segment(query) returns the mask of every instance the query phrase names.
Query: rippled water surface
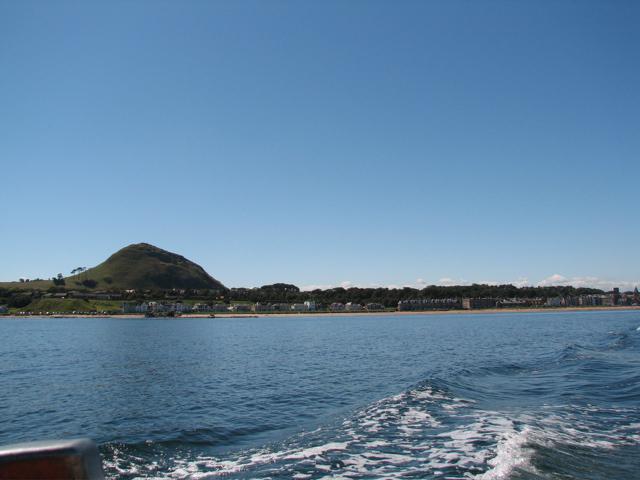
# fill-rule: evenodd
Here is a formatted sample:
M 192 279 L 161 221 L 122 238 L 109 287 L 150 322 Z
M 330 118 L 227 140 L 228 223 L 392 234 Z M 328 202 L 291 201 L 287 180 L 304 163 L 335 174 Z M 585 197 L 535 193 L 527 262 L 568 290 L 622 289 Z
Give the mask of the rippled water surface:
M 99 442 L 108 476 L 115 478 L 153 477 L 158 478 L 344 478 L 625 479 L 640 477 L 640 311 L 516 314 L 259 318 L 227 319 L 0 319 L 0 443 L 86 436 Z

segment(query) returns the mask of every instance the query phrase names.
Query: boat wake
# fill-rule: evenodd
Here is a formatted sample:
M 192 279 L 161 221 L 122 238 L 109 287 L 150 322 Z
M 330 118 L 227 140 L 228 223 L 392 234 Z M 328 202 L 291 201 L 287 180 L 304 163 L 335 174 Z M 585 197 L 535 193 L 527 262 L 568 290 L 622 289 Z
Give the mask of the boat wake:
M 599 373 L 603 361 L 602 352 L 637 347 L 627 337 L 619 335 L 596 351 L 588 352 L 577 346 L 570 346 L 545 364 L 538 365 L 537 370 L 545 381 L 560 382 L 551 386 L 554 390 L 567 389 L 555 398 L 568 398 L 567 403 L 509 404 L 497 403 L 498 408 L 488 408 L 498 392 L 491 390 L 496 384 L 492 379 L 482 391 L 482 378 L 461 377 L 450 383 L 440 380 L 425 381 L 402 393 L 385 398 L 314 430 L 295 434 L 284 441 L 254 448 L 214 455 L 188 450 L 179 451 L 147 445 L 155 454 L 153 460 L 134 446 L 106 445 L 104 452 L 108 475 L 115 478 L 149 477 L 153 478 L 200 479 L 221 477 L 318 479 L 323 478 L 430 478 L 499 480 L 504 479 L 552 479 L 631 478 L 637 475 L 638 449 L 640 442 L 640 410 L 637 399 L 629 403 L 629 394 L 637 395 L 637 377 L 634 370 L 620 370 L 627 376 L 609 384 Z M 613 390 L 610 398 L 624 398 L 627 403 L 611 406 L 590 404 L 568 394 L 573 385 L 567 383 L 572 375 L 579 381 L 584 372 L 591 372 L 593 378 L 600 379 Z M 504 369 L 515 384 L 522 378 L 524 392 L 532 386 L 526 369 Z
M 196 479 L 221 477 L 254 478 L 289 478 L 306 479 L 327 477 L 358 478 L 476 478 L 486 480 L 513 478 L 553 478 L 543 474 L 551 461 L 556 472 L 562 461 L 578 462 L 579 458 L 592 465 L 595 459 L 610 459 L 616 449 L 632 451 L 640 444 L 640 424 L 627 421 L 638 416 L 638 410 L 566 407 L 562 409 L 549 407 L 536 414 L 497 412 L 476 409 L 473 401 L 451 396 L 444 391 L 430 386 L 423 386 L 377 402 L 339 424 L 296 435 L 282 443 L 220 456 L 194 455 L 190 452 L 176 452 L 146 464 L 141 456 L 113 447 L 111 460 L 107 461 L 107 471 L 115 477 L 191 478 Z M 606 416 L 614 427 L 608 434 L 601 433 L 601 422 Z

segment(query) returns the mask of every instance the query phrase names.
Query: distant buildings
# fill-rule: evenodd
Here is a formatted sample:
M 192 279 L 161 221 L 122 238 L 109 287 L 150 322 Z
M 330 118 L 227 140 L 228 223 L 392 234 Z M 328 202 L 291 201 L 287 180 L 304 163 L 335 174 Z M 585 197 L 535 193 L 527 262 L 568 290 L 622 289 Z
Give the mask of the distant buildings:
M 216 313 L 220 312 L 221 313 L 226 312 L 229 310 L 229 306 L 225 304 L 223 304 L 217 303 L 219 304 L 215 304 L 211 305 L 211 312 L 216 312 Z
M 7 314 L 8 312 L 8 307 L 3 305 L 0 305 L 0 314 Z
M 271 304 L 271 311 L 278 312 L 286 312 L 290 311 L 290 305 L 287 303 L 275 303 Z
M 632 297 L 625 294 L 621 294 L 617 288 L 606 294 L 591 294 L 575 296 L 560 296 L 547 298 L 543 305 L 546 307 L 591 307 L 602 306 L 607 307 L 629 305 L 633 305 Z
M 200 314 L 204 313 L 227 312 L 233 307 L 225 304 L 215 304 L 211 305 L 203 303 L 188 304 L 180 301 L 174 302 L 164 302 L 150 301 L 141 303 L 129 302 L 124 302 L 121 309 L 123 313 L 137 313 L 141 314 L 154 313 L 152 314 L 169 313 L 179 314 L 188 313 L 195 313 Z M 242 306 L 239 310 L 237 307 L 234 311 L 243 311 Z M 250 304 L 247 311 L 251 310 Z
M 456 298 L 442 298 L 440 299 L 412 299 L 399 301 L 397 307 L 398 311 L 415 311 L 438 310 L 457 309 L 461 307 L 460 301 Z
M 268 303 L 261 303 L 259 302 L 254 304 L 253 310 L 256 312 L 268 312 L 272 311 L 272 305 Z
M 610 294 L 612 305 L 618 305 L 621 299 L 619 288 L 613 288 L 612 292 Z
M 362 311 L 363 309 L 362 305 L 358 303 L 352 302 L 348 302 L 344 307 L 346 311 L 354 312 L 355 311 Z
M 498 299 L 494 298 L 463 298 L 462 303 L 462 309 L 474 309 L 493 308 L 497 307 Z
M 71 292 L 53 295 L 65 295 L 72 298 L 86 299 L 109 300 L 117 300 L 122 299 L 122 293 L 105 292 L 101 291 L 93 292 L 89 292 L 71 291 Z
M 367 304 L 366 305 L 366 310 L 370 312 L 373 311 L 381 311 L 385 310 L 385 306 L 379 303 L 369 303 Z
M 545 303 L 545 306 L 550 307 L 558 307 L 562 306 L 563 302 L 563 298 L 558 296 L 558 297 L 548 297 Z
M 307 312 L 316 311 L 317 307 L 316 303 L 312 301 L 306 301 L 303 303 L 295 303 L 291 304 L 285 303 L 255 303 L 253 307 L 253 311 L 258 312 Z
M 459 298 L 421 298 L 400 300 L 397 305 L 397 311 L 409 311 L 470 310 L 494 308 L 571 307 L 603 307 L 640 305 L 640 294 L 637 287 L 633 291 L 621 292 L 617 287 L 606 293 L 529 298 L 475 298 L 471 297 Z M 165 301 L 149 301 L 141 303 L 126 302 L 122 303 L 122 313 L 158 314 L 207 313 L 222 312 L 247 313 L 251 312 L 262 313 L 301 313 L 322 311 L 339 312 L 376 312 L 385 310 L 384 304 L 376 302 L 363 303 L 357 302 L 334 302 L 328 305 L 319 304 L 311 300 L 293 303 L 276 302 L 238 303 L 231 304 L 217 303 L 212 304 L 202 303 L 185 303 L 180 300 L 165 299 Z M 61 293 L 47 293 L 42 296 L 49 298 L 60 298 L 81 296 L 84 292 L 70 292 L 69 294 Z M 116 295 L 104 293 L 105 297 L 97 297 L 106 299 L 108 294 L 112 300 Z M 4 312 L 0 306 L 0 313 L 7 313 L 5 308 Z M 92 293 L 92 298 L 96 298 L 97 293 Z
M 211 306 L 207 304 L 200 303 L 196 303 L 191 307 L 191 311 L 199 313 L 210 312 L 211 310 Z
M 228 309 L 232 312 L 239 313 L 247 313 L 252 311 L 252 305 L 248 304 L 234 304 Z
M 543 305 L 545 300 L 542 298 L 507 298 L 507 299 L 499 299 L 496 305 L 499 308 L 524 308 Z

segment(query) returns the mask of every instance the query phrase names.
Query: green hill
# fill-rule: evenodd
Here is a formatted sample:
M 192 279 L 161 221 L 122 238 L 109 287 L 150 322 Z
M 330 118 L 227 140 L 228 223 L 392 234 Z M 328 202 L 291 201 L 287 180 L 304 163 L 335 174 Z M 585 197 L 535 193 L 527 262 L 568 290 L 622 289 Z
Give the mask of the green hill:
M 128 246 L 118 251 L 101 264 L 82 273 L 66 278 L 66 287 L 70 288 L 80 282 L 84 287 L 103 289 L 225 289 L 224 285 L 212 277 L 201 267 L 182 256 L 167 251 L 146 243 L 141 243 Z
M 145 243 L 140 243 L 127 246 L 110 256 L 107 260 L 95 267 L 73 276 L 65 277 L 65 289 L 70 290 L 80 288 L 86 288 L 96 290 L 118 290 L 133 289 L 137 290 L 198 289 L 227 290 L 223 284 L 209 275 L 203 268 L 182 256 Z M 50 281 L 40 281 L 36 282 L 22 283 L 14 282 L 1 284 L 2 287 L 32 288 L 39 288 L 46 289 L 54 284 Z

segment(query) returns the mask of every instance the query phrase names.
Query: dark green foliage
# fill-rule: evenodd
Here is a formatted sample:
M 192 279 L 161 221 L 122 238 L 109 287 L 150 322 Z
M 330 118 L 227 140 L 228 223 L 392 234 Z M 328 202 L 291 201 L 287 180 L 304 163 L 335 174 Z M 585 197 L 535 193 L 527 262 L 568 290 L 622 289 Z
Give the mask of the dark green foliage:
M 273 291 L 286 292 L 292 292 L 296 293 L 301 290 L 296 286 L 291 284 L 281 283 L 276 283 L 271 285 L 265 285 L 259 288 L 263 290 Z
M 497 285 L 474 284 L 466 286 L 429 286 L 421 290 L 407 287 L 400 289 L 374 288 L 338 288 L 300 292 L 298 288 L 278 289 L 271 285 L 251 289 L 243 288 L 234 288 L 225 294 L 225 300 L 230 301 L 271 302 L 285 302 L 290 303 L 310 300 L 326 306 L 336 302 L 345 303 L 350 302 L 363 303 L 379 303 L 389 307 L 396 307 L 399 301 L 414 299 L 458 298 L 468 297 L 475 298 L 511 298 L 515 297 L 529 299 L 562 296 L 573 296 L 589 294 L 600 294 L 604 292 L 598 289 L 566 287 L 525 287 L 519 288 L 510 284 L 504 285 Z
M 29 294 L 16 294 L 9 298 L 7 303 L 8 307 L 13 308 L 22 308 L 29 304 L 32 300 L 32 296 Z

